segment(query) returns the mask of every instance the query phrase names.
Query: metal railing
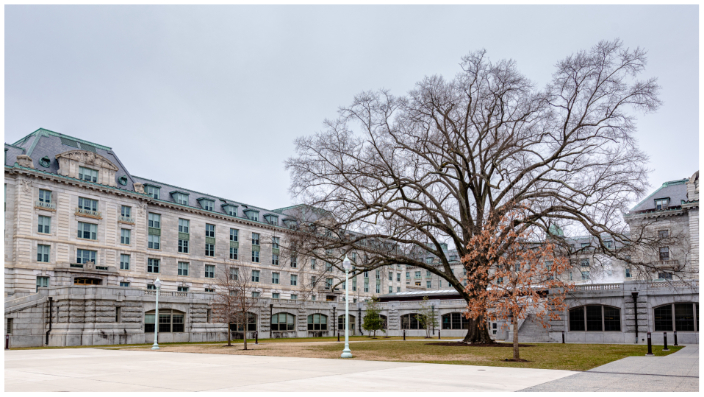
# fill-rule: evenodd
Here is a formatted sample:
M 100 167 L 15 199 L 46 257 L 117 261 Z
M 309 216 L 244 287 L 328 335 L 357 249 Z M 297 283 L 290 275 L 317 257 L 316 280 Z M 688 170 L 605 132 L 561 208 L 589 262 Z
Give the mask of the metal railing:
M 587 284 L 585 285 L 578 285 L 574 288 L 577 290 L 587 291 L 606 290 L 617 290 L 622 288 L 624 284 Z
M 101 216 L 101 212 L 99 211 L 95 211 L 78 207 L 77 206 L 75 213 L 78 215 L 83 215 L 100 218 Z
M 132 217 L 124 216 L 120 216 L 119 219 L 122 222 L 130 223 L 134 223 L 134 219 Z
M 43 208 L 47 209 L 54 210 L 56 209 L 56 205 L 53 203 L 49 203 L 41 201 L 36 201 L 35 203 L 35 207 Z

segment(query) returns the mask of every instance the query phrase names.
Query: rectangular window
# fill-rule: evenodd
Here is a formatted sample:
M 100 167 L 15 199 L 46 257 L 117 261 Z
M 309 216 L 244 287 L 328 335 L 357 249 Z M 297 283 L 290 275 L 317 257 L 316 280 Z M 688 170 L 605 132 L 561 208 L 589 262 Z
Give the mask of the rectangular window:
M 122 205 L 121 208 L 121 216 L 125 218 L 131 218 L 131 207 Z
M 257 233 L 252 233 L 252 245 L 257 246 L 261 244 L 259 244 L 260 240 L 260 235 Z
M 406 279 L 409 280 L 410 278 L 410 272 L 406 272 Z
M 181 253 L 189 253 L 189 240 L 183 240 L 179 239 L 178 242 L 178 252 Z
M 656 209 L 659 210 L 665 209 L 668 207 L 669 203 L 669 198 L 665 198 L 663 199 L 656 199 L 655 202 Z
M 432 288 L 432 283 L 431 281 L 427 281 L 426 284 L 427 284 L 426 287 L 428 288 Z
M 177 292 L 188 292 L 188 289 L 190 289 L 186 286 L 178 286 L 177 288 Z
M 96 170 L 79 166 L 79 179 L 86 181 L 93 182 L 97 182 L 98 175 L 98 171 Z
M 120 282 L 120 287 L 129 287 L 130 285 L 130 283 L 128 282 Z
M 130 268 L 130 255 L 125 254 L 121 254 L 120 257 L 120 270 L 129 270 Z
M 379 293 L 380 293 L 381 286 L 380 284 L 376 284 L 375 292 L 378 294 Z
M 215 237 L 215 225 L 210 224 L 206 224 L 205 227 L 205 236 L 208 237 Z
M 277 249 L 281 248 L 279 246 L 280 238 L 278 237 L 272 237 L 272 249 Z
M 230 247 L 230 259 L 237 260 L 238 258 L 238 248 Z
M 331 278 L 326 278 L 325 288 L 327 289 L 331 289 L 333 284 L 333 279 Z
M 34 292 L 38 292 L 38 288 L 43 287 L 48 287 L 49 285 L 49 277 L 37 276 L 36 281 L 36 291 Z
M 51 217 L 43 216 L 39 215 L 38 218 L 38 233 L 50 234 L 50 231 Z
M 659 230 L 658 233 L 658 237 L 662 239 L 664 238 L 668 238 L 669 236 L 669 231 L 667 230 Z
M 230 229 L 230 241 L 238 242 L 238 229 Z
M 147 271 L 147 272 L 152 273 L 159 273 L 160 261 L 159 259 L 148 258 Z
M 260 292 L 254 291 L 252 293 L 252 298 L 256 298 L 260 297 Z
M 631 278 L 631 270 L 628 266 L 625 270 L 625 277 L 627 278 Z
M 661 261 L 665 261 L 669 260 L 670 257 L 669 252 L 669 247 L 660 247 L 659 250 L 659 257 Z
M 160 221 L 161 217 L 160 214 L 150 213 L 148 215 L 148 227 L 152 228 L 156 228 L 159 229 L 160 227 Z
M 602 306 L 586 306 L 586 321 L 587 331 L 602 331 Z
M 215 266 L 213 265 L 205 265 L 205 278 L 214 278 L 215 268 Z
M 584 307 L 579 307 L 574 309 L 569 310 L 569 325 L 570 331 L 585 331 L 584 312 Z
M 189 263 L 185 262 L 178 262 L 178 267 L 177 272 L 178 270 L 178 276 L 188 276 L 189 272 Z
M 239 275 L 238 272 L 238 268 L 231 267 L 229 270 L 229 276 L 230 280 L 238 280 Z
M 190 221 L 185 219 L 179 219 L 178 222 L 178 232 L 181 233 L 189 233 Z
M 43 262 L 47 263 L 49 262 L 50 252 L 50 246 L 48 245 L 38 245 L 37 254 L 37 262 Z
M 78 206 L 79 210 L 93 211 L 97 211 L 98 209 L 98 201 L 81 197 L 79 197 Z
M 213 211 L 214 207 L 214 201 L 205 199 L 199 201 L 203 209 L 210 211 Z
M 127 229 L 121 229 L 121 244 L 128 245 L 130 244 L 131 230 Z
M 147 284 L 147 290 L 156 290 L 156 286 L 153 284 Z
M 329 262 L 324 263 L 326 264 L 326 271 L 330 272 L 331 271 L 333 270 L 332 264 Z
M 369 292 L 369 282 L 368 278 L 365 278 L 364 281 L 364 292 Z
M 280 294 L 278 293 L 272 293 L 272 299 L 280 299 Z
M 375 273 L 375 277 L 376 279 L 380 279 L 381 278 L 380 274 L 380 270 L 376 270 Z
M 415 278 L 421 278 L 421 273 L 420 271 L 416 271 L 415 274 Z
M 426 277 L 431 277 L 431 273 L 428 269 L 426 272 Z M 466 275 L 466 270 L 465 273 Z
M 253 249 L 252 254 L 252 262 L 259 263 L 260 261 L 259 255 L 259 251 L 254 251 Z
M 273 274 L 272 272 L 272 283 L 275 284 L 279 284 L 279 273 L 274 272 Z
M 82 222 L 78 222 L 78 233 L 77 237 L 84 239 L 97 240 L 97 224 L 91 224 Z
M 149 185 L 145 185 L 145 190 L 147 194 L 148 195 L 156 199 L 160 199 L 160 188 L 155 186 Z
M 603 305 L 604 317 L 604 331 L 620 331 L 620 309 L 604 306 Z
M 291 255 L 290 265 L 292 268 L 296 268 L 297 266 L 297 256 L 295 255 Z M 314 270 L 314 267 L 313 268 Z
M 311 269 L 314 270 L 316 269 L 316 259 L 311 259 Z
M 214 293 L 214 288 L 205 288 L 204 291 L 206 293 Z
M 290 297 L 291 300 L 297 300 L 297 294 L 291 294 Z
M 81 264 L 85 264 L 91 262 L 95 263 L 96 255 L 96 251 L 89 250 L 77 249 L 77 260 L 76 258 L 77 263 Z
M 290 285 L 295 286 L 297 285 L 297 275 L 291 275 L 290 280 Z
M 393 288 L 394 287 L 390 286 L 388 288 L 388 293 L 393 293 Z
M 272 265 L 279 265 L 279 255 L 277 254 L 272 254 Z
M 401 273 L 397 273 L 397 281 L 400 282 L 401 280 Z
M 39 201 L 43 203 L 50 204 L 52 201 L 52 192 L 48 190 L 39 189 Z
M 590 272 L 588 271 L 582 271 L 581 274 L 582 280 L 589 280 L 590 278 Z
M 352 279 L 352 291 L 356 291 L 357 289 L 357 281 L 356 277 Z
M 187 194 L 179 193 L 175 193 L 174 196 L 175 202 L 179 204 L 186 205 L 190 204 L 189 203 L 189 197 Z
M 691 303 L 678 303 L 674 304 L 675 320 L 675 331 L 695 331 L 694 310 L 694 305 Z
M 160 236 L 154 235 L 148 235 L 148 248 L 158 250 L 160 249 Z
M 316 276 L 311 276 L 311 285 L 314 286 L 316 282 Z
M 205 256 L 208 256 L 213 257 L 214 255 L 214 244 L 205 243 Z
M 259 282 L 260 276 L 260 271 L 258 270 L 252 270 L 251 274 L 251 278 L 252 282 Z

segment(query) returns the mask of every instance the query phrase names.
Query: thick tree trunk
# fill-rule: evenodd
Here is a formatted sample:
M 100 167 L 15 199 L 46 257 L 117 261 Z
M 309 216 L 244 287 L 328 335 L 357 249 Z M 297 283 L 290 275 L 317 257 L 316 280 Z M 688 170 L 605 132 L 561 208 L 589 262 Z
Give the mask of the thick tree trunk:
M 488 327 L 485 325 L 481 326 L 485 321 L 483 316 L 476 320 L 470 319 L 469 322 L 469 328 L 466 335 L 463 340 L 464 343 L 481 344 L 491 344 L 495 343 L 491 338 L 489 334 Z
M 515 360 L 519 360 L 519 356 L 518 335 L 518 317 L 514 316 L 512 321 L 513 327 L 513 359 Z
M 243 331 L 244 345 L 244 350 L 248 350 L 247 345 L 247 324 L 245 324 L 244 333 Z

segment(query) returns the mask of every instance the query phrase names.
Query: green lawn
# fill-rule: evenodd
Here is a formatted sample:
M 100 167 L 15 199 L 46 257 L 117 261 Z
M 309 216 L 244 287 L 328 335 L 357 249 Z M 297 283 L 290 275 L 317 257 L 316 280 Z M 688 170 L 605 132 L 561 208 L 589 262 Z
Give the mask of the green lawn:
M 530 343 L 530 347 L 520 348 L 520 356 L 529 362 L 507 362 L 502 359 L 512 358 L 512 347 L 473 347 L 433 345 L 431 341 L 407 343 L 394 341 L 386 343 L 355 343 L 351 349 L 356 358 L 365 360 L 404 361 L 446 364 L 475 365 L 528 368 L 575 370 L 588 370 L 628 356 L 644 356 L 647 352 L 647 346 L 638 345 L 594 344 L 552 344 Z M 653 346 L 654 356 L 665 356 L 683 348 L 670 346 L 670 352 L 662 352 L 662 346 Z M 336 352 L 340 350 L 338 346 L 322 345 L 314 347 L 322 352 Z

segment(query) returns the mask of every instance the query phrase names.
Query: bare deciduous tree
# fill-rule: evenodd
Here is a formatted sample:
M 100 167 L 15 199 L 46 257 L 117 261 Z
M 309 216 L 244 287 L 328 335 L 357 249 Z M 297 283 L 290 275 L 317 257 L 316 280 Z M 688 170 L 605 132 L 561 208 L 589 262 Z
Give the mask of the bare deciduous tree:
M 212 312 L 215 320 L 219 322 L 226 323 L 228 327 L 228 346 L 231 346 L 231 325 L 235 324 L 242 325 L 244 337 L 244 350 L 247 350 L 247 335 L 249 318 L 251 310 L 258 306 L 259 299 L 252 294 L 255 292 L 251 278 L 251 272 L 248 267 L 242 266 L 237 267 L 232 266 L 227 268 L 225 272 L 220 273 L 216 281 L 215 296 L 212 303 Z
M 462 71 L 451 81 L 439 76 L 425 77 L 405 96 L 395 97 L 385 90 L 358 94 L 351 105 L 340 109 L 338 119 L 325 121 L 325 131 L 295 140 L 297 155 L 286 162 L 292 178 L 291 193 L 307 204 L 298 221 L 296 250 L 307 253 L 328 250 L 359 252 L 365 258 L 356 262 L 357 272 L 403 263 L 425 269 L 444 279 L 467 301 L 472 298 L 453 272 L 444 243 L 455 247 L 462 258 L 473 235 L 481 232 L 487 220 L 529 203 L 530 212 L 517 223 L 517 229 L 535 227 L 547 235 L 554 225 L 568 232 L 583 231 L 594 237 L 599 248 L 609 255 L 616 255 L 604 246 L 604 235 L 624 246 L 633 242 L 621 215 L 630 200 L 644 194 L 647 184 L 646 155 L 636 147 L 634 110 L 655 111 L 660 104 L 656 79 L 636 80 L 645 69 L 646 55 L 642 49 L 627 49 L 619 40 L 601 42 L 588 51 L 581 51 L 558 62 L 551 82 L 540 91 L 518 71 L 514 61 L 489 62 L 483 50 L 465 56 L 460 64 Z M 487 330 L 474 323 L 464 339 L 468 342 L 492 343 Z M 430 254 L 438 259 L 430 264 L 423 260 Z M 471 265 L 464 264 L 468 275 L 475 271 Z

